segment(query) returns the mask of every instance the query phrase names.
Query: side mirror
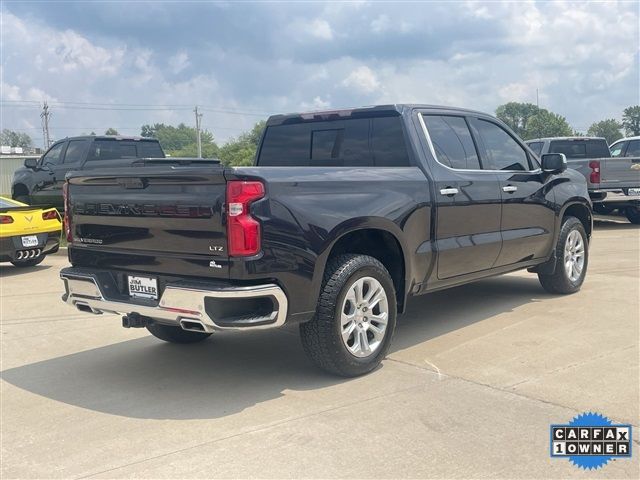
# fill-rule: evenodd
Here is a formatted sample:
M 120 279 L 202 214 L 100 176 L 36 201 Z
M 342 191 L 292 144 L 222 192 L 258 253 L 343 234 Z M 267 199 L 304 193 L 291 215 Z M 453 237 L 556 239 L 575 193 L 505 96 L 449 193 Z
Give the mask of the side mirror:
M 551 173 L 559 173 L 564 172 L 567 168 L 567 161 L 565 155 L 561 153 L 549 153 L 547 154 L 543 154 L 541 159 L 542 161 L 542 168 L 544 172 Z
M 27 168 L 32 169 L 36 169 L 38 165 L 38 159 L 32 158 L 26 158 L 24 161 L 24 166 Z

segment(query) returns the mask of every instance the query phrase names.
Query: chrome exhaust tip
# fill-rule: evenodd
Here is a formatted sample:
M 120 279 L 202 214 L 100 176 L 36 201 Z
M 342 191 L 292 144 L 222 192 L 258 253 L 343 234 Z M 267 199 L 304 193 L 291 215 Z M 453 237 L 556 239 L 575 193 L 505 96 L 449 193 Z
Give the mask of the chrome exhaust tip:
M 187 319 L 180 319 L 180 326 L 183 330 L 188 331 L 199 332 L 203 333 L 207 331 L 203 323 L 197 320 Z
M 17 254 L 17 259 L 19 260 L 23 258 L 23 253 L 22 251 L 18 251 Z

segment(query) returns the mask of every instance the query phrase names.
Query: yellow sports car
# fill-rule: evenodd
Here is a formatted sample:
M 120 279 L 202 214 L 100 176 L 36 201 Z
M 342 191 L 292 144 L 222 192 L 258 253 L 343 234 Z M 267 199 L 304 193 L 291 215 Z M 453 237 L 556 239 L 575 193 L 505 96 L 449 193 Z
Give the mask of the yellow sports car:
M 0 262 L 9 262 L 18 267 L 26 267 L 38 265 L 47 254 L 58 252 L 61 233 L 61 217 L 55 208 L 40 208 L 15 201 L 4 197 L 0 197 Z

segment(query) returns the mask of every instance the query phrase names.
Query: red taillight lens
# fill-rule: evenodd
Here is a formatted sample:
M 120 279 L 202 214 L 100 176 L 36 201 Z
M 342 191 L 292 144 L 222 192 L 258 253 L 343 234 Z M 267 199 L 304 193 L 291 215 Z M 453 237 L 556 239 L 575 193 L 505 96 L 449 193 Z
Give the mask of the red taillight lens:
M 590 161 L 589 163 L 589 167 L 590 167 L 592 171 L 590 175 L 590 183 L 595 184 L 599 184 L 601 180 L 600 175 L 600 162 L 598 161 Z
M 51 211 L 46 211 L 42 213 L 42 219 L 45 220 L 50 220 L 59 219 L 59 215 L 57 211 L 58 210 L 49 210 Z
M 71 243 L 73 240 L 70 202 L 68 190 L 68 182 L 63 183 L 63 190 L 64 210 L 65 208 L 64 217 L 64 231 L 66 238 L 67 242 Z
M 259 253 L 261 246 L 260 223 L 249 214 L 249 206 L 252 202 L 264 197 L 265 193 L 264 186 L 260 181 L 231 181 L 227 183 L 226 199 L 227 221 L 228 253 L 232 256 L 250 256 Z
M 11 216 L 7 215 L 1 215 L 0 218 L 0 224 L 9 224 L 14 222 L 13 218 Z

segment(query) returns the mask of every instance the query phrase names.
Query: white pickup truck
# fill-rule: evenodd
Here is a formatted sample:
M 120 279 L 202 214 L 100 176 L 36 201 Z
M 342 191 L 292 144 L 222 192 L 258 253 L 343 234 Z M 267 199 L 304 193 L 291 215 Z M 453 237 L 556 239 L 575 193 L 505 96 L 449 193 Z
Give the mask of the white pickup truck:
M 539 156 L 549 153 L 561 153 L 565 155 L 569 167 L 582 173 L 586 178 L 590 197 L 593 203 L 593 208 L 596 213 L 607 214 L 617 209 L 624 213 L 631 223 L 640 225 L 640 156 L 629 156 L 625 154 L 636 152 L 625 145 L 624 153 L 617 143 L 631 139 L 624 139 L 612 145 L 617 156 L 613 155 L 607 144 L 606 139 L 598 137 L 554 137 L 534 139 L 524 142 Z

